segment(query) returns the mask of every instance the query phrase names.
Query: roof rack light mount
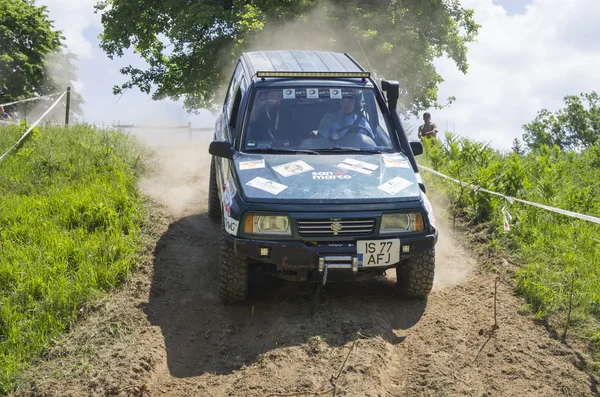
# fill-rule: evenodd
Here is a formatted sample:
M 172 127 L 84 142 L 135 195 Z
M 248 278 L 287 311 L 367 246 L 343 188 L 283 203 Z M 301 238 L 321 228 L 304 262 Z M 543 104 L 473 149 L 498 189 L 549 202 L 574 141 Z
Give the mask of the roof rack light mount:
M 256 71 L 256 76 L 263 79 L 269 77 L 277 77 L 308 78 L 359 78 L 366 79 L 370 77 L 370 72 L 309 72 L 287 71 Z

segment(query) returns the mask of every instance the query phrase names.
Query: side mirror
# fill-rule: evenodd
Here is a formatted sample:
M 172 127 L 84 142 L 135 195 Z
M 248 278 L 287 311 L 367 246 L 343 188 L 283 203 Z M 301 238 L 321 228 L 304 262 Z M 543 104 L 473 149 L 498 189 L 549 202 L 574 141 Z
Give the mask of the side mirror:
M 391 109 L 396 109 L 399 96 L 399 82 L 394 80 L 383 80 L 381 84 L 382 84 L 382 90 L 386 92 L 388 103 L 388 107 Z
M 233 155 L 233 149 L 229 142 L 216 140 L 211 142 L 209 146 L 209 153 L 215 156 L 230 159 L 232 159 Z
M 423 147 L 422 142 L 418 141 L 410 141 L 410 146 L 412 151 L 415 156 L 423 153 Z

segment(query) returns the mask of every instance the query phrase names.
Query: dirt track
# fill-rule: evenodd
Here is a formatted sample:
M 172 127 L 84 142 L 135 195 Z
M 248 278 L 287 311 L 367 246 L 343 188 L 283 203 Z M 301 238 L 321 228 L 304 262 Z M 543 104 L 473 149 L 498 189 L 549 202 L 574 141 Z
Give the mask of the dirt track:
M 206 212 L 208 160 L 205 144 L 162 148 L 153 179 L 143 181 L 142 190 L 164 206 L 154 214 L 148 262 L 125 288 L 85 314 L 84 319 L 23 378 L 18 394 L 29 395 L 260 396 L 275 395 L 303 395 L 335 389 L 324 396 L 599 396 L 596 379 L 583 370 L 583 355 L 551 338 L 543 327 L 534 324 L 529 316 L 518 314 L 523 301 L 513 296 L 508 285 L 498 284 L 498 330 L 491 332 L 494 321 L 494 276 L 454 241 L 443 227 L 438 247 L 435 289 L 427 301 L 405 301 L 394 295 L 393 274 L 373 282 L 320 287 L 258 280 L 249 300 L 242 305 L 222 306 L 217 296 L 219 226 L 208 219 Z

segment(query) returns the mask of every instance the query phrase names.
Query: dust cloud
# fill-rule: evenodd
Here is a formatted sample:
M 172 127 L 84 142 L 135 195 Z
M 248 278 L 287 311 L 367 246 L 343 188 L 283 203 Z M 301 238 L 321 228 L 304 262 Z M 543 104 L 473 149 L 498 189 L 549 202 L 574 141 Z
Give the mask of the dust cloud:
M 452 227 L 448 221 L 449 217 L 448 204 L 445 199 L 434 194 L 428 194 L 435 214 L 439 234 L 438 241 L 436 245 L 436 265 L 433 291 L 448 289 L 461 283 L 467 279 L 471 274 L 476 265 L 476 260 L 470 255 L 468 250 L 462 247 L 458 240 L 454 236 L 452 232 Z

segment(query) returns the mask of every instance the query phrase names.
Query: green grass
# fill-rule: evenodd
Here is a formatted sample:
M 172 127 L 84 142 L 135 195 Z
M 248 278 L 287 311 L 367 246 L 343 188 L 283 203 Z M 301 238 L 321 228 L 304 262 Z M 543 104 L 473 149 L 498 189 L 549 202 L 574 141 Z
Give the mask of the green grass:
M 143 218 L 142 201 L 136 185 L 136 179 L 143 171 L 142 151 L 134 139 L 116 131 L 102 130 L 86 125 L 76 125 L 69 129 L 52 127 L 35 129 L 27 141 L 0 163 L 0 393 L 6 392 L 18 372 L 32 359 L 40 356 L 46 346 L 67 329 L 85 303 L 114 287 L 124 280 L 139 257 L 142 243 L 140 229 Z M 0 154 L 12 146 L 24 130 L 15 126 L 0 128 Z
M 519 268 L 513 275 L 516 292 L 525 298 L 535 317 L 554 327 L 561 335 L 567 315 L 573 282 L 573 308 L 571 324 L 579 336 L 587 339 L 596 360 L 600 359 L 600 225 L 555 213 L 517 202 L 511 203 L 502 198 L 482 192 L 477 192 L 423 171 L 423 178 L 432 190 L 442 194 L 450 203 L 450 212 L 473 227 L 485 225 L 493 237 L 489 246 L 497 253 L 509 256 L 519 264 Z M 509 196 L 593 216 L 600 217 L 600 146 L 591 147 L 579 153 L 570 152 L 564 153 L 557 149 L 546 147 L 526 155 L 502 154 L 480 143 L 447 133 L 443 141 L 425 146 L 425 152 L 418 161 L 454 178 Z M 502 206 L 506 208 L 513 218 L 510 231 L 503 230 Z

